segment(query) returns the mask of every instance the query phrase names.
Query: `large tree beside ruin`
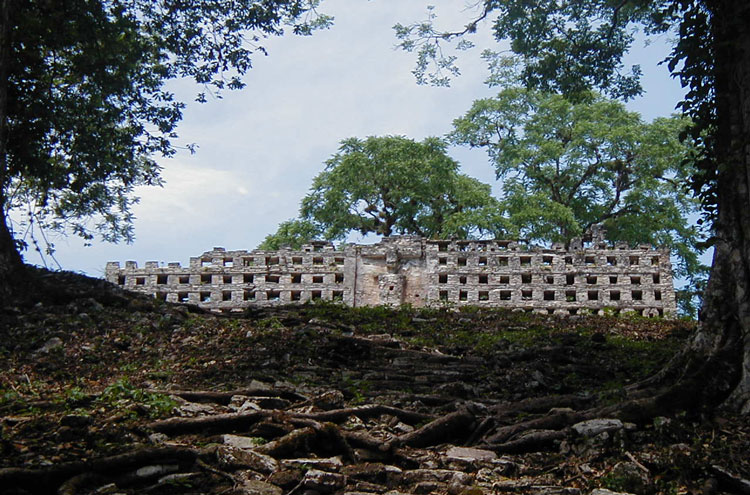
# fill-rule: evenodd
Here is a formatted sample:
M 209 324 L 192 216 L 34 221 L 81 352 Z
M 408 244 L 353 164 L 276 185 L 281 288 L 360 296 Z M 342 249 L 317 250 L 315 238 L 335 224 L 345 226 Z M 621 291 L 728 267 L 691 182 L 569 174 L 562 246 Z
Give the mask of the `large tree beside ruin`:
M 688 133 L 698 147 L 691 160 L 696 169 L 691 182 L 711 223 L 714 255 L 698 333 L 679 359 L 651 384 L 671 384 L 664 392 L 633 403 L 642 411 L 711 406 L 721 403 L 750 414 L 750 154 L 747 150 L 750 146 L 750 4 L 745 0 L 584 0 L 577 2 L 539 1 L 530 9 L 528 2 L 517 0 L 486 0 L 480 4 L 477 18 L 461 30 L 446 33 L 435 28 L 433 14 L 424 23 L 395 27 L 405 49 L 419 52 L 416 74 L 420 81 L 446 85 L 456 58 L 443 56 L 443 43 L 459 38 L 462 47 L 467 46 L 466 36 L 476 31 L 481 20 L 490 19 L 496 40 L 510 42 L 511 51 L 522 62 L 521 80 L 526 86 L 546 91 L 557 91 L 574 100 L 589 89 L 597 89 L 614 97 L 630 98 L 640 92 L 639 67 L 624 68 L 623 57 L 632 44 L 636 30 L 643 29 L 649 34 L 676 33 L 676 42 L 667 62 L 670 69 L 688 90 L 680 109 L 695 123 Z
M 501 183 L 501 204 L 508 221 L 521 237 L 537 242 L 566 244 L 598 224 L 604 227 L 611 243 L 625 242 L 632 246 L 650 244 L 670 249 L 675 259 L 675 277 L 690 281 L 691 290 L 684 292 L 689 296 L 702 284 L 707 268 L 700 263 L 702 234 L 693 219 L 700 205 L 684 184 L 692 170 L 688 159 L 692 150 L 689 142 L 683 142 L 678 138 L 690 121 L 676 117 L 660 117 L 649 123 L 643 121 L 639 113 L 627 111 L 623 103 L 591 92 L 582 93 L 576 102 L 561 96 L 509 85 L 493 97 L 476 100 L 465 114 L 453 122 L 454 129 L 449 136 L 453 143 L 485 149 Z M 695 315 L 690 296 L 681 300 L 685 311 Z
M 286 243 L 298 248 L 311 234 L 330 240 L 342 240 L 352 232 L 385 236 L 410 234 L 429 238 L 442 237 L 476 238 L 488 235 L 502 235 L 506 226 L 499 204 L 492 196 L 490 186 L 459 172 L 459 163 L 447 155 L 447 144 L 441 138 L 429 137 L 419 142 L 402 136 L 371 136 L 364 139 L 350 138 L 342 141 L 338 151 L 327 160 L 325 169 L 314 178 L 309 193 L 301 200 L 300 219 L 281 223 L 277 232 L 268 236 L 260 247 L 270 250 Z
M 154 157 L 173 155 L 176 129 L 184 107 L 164 85 L 170 78 L 192 78 L 201 88 L 197 100 L 205 100 L 205 94 L 243 87 L 241 76 L 251 68 L 252 57 L 265 52 L 262 45 L 265 37 L 282 34 L 285 27 L 299 34 L 308 34 L 312 29 L 326 25 L 331 20 L 314 12 L 318 0 L 273 0 L 226 2 L 203 1 L 186 3 L 169 0 L 105 0 L 91 1 L 1 0 L 0 5 L 0 294 L 6 293 L 22 265 L 23 229 L 60 230 L 90 239 L 97 233 L 110 242 L 132 239 L 132 190 L 139 185 L 160 183 L 159 168 Z M 10 220 L 11 209 L 17 211 L 15 226 Z

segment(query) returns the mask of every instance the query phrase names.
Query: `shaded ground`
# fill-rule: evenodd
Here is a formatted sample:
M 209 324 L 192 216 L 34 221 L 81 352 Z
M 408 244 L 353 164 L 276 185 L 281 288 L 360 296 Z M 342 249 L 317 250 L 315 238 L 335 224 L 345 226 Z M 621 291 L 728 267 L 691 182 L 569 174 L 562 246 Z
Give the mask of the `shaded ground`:
M 750 429 L 745 418 L 688 411 L 638 425 L 583 412 L 619 401 L 626 387 L 662 367 L 693 329 L 687 322 L 606 317 L 552 317 L 502 311 L 394 310 L 317 305 L 253 311 L 239 317 L 219 317 L 125 293 L 106 283 L 72 275 L 39 273 L 40 288 L 0 308 L 0 493 L 434 493 L 588 493 L 599 487 L 635 493 L 748 493 L 741 479 L 750 476 Z

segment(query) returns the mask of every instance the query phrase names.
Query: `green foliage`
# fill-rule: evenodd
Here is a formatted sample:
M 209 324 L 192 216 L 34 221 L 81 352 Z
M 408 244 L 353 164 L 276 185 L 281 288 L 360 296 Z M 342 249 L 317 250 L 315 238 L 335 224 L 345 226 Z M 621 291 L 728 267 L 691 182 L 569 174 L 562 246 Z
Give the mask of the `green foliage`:
M 647 243 L 670 248 L 677 259 L 675 274 L 697 285 L 707 269 L 699 263 L 701 233 L 689 218 L 698 212 L 698 202 L 688 194 L 685 184 L 693 170 L 686 164 L 693 148 L 679 139 L 689 123 L 677 117 L 655 119 L 652 123 L 645 123 L 637 113 L 627 111 L 623 104 L 591 93 L 579 93 L 578 102 L 572 102 L 562 96 L 511 87 L 501 90 L 497 97 L 477 100 L 466 115 L 454 121 L 454 130 L 450 136 L 455 143 L 485 148 L 503 184 L 503 208 L 515 230 L 523 237 L 538 241 L 567 243 L 597 223 L 605 226 L 609 241 L 633 244 Z
M 503 232 L 503 220 L 497 202 L 492 198 L 490 186 L 458 172 L 459 165 L 446 154 L 446 143 L 437 138 L 428 138 L 420 142 L 397 136 L 353 138 L 342 141 L 339 151 L 327 161 L 325 170 L 314 178 L 310 193 L 302 200 L 300 215 L 302 219 L 285 222 L 280 226 L 278 232 L 267 237 L 268 245 L 272 247 L 277 242 L 298 243 L 301 236 L 320 232 L 324 238 L 331 240 L 343 239 L 354 230 L 364 235 L 371 233 L 387 236 L 394 234 L 414 234 L 426 237 L 476 237 Z
M 300 250 L 302 245 L 321 236 L 321 231 L 319 227 L 309 220 L 291 219 L 281 223 L 275 233 L 267 235 L 264 240 L 257 248 L 263 250 L 277 250 L 285 246 L 290 248 Z
M 137 414 L 134 408 L 143 408 L 147 411 L 147 415 L 152 418 L 156 418 L 169 415 L 178 404 L 168 396 L 160 393 L 152 392 L 137 387 L 131 384 L 127 378 L 121 378 L 110 385 L 104 390 L 97 400 L 100 404 L 105 404 L 118 409 L 125 409 L 129 415 L 134 416 Z
M 73 0 L 64 2 L 21 1 L 9 8 L 7 23 L 2 25 L 12 40 L 0 63 L 0 88 L 7 88 L 7 104 L 0 107 L 0 215 L 5 223 L 9 210 L 18 209 L 27 213 L 17 231 L 39 228 L 71 232 L 90 240 L 97 231 L 107 241 L 132 240 L 132 192 L 136 186 L 162 184 L 154 155 L 170 156 L 175 152 L 173 143 L 184 106 L 164 85 L 170 79 L 188 77 L 204 88 L 197 99 L 205 102 L 205 90 L 219 97 L 222 90 L 242 88 L 241 77 L 250 67 L 255 52 L 266 53 L 261 44 L 263 38 L 282 34 L 285 24 L 301 35 L 329 24 L 330 18 L 313 14 L 318 0 L 285 0 L 183 3 L 145 1 Z M 13 247 L 3 242 L 3 249 Z

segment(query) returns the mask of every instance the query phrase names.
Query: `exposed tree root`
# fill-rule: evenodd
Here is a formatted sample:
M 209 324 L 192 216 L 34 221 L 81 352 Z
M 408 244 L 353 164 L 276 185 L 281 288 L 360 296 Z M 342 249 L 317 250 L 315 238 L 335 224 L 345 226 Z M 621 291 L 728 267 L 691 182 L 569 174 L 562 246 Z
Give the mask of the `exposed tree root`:
M 259 389 L 243 389 L 224 392 L 208 391 L 176 391 L 154 390 L 154 392 L 163 394 L 176 396 L 191 402 L 204 403 L 214 403 L 222 405 L 228 405 L 232 397 L 237 395 L 250 397 L 267 398 L 279 398 L 295 402 L 299 402 L 308 400 L 308 398 L 295 392 L 287 390 Z
M 547 450 L 556 445 L 556 442 L 565 438 L 569 433 L 565 430 L 531 430 L 517 438 L 507 442 L 485 446 L 484 447 L 499 453 L 508 454 L 515 454 Z
M 31 493 L 48 493 L 56 487 L 67 486 L 73 490 L 82 483 L 89 480 L 96 475 L 119 474 L 146 465 L 153 463 L 177 462 L 192 463 L 198 458 L 199 452 L 192 448 L 173 446 L 169 447 L 147 448 L 113 456 L 106 457 L 84 462 L 72 462 L 36 468 L 8 468 L 0 469 L 0 487 L 22 487 Z
M 734 475 L 727 470 L 717 465 L 712 465 L 710 470 L 717 478 L 720 484 L 720 488 L 731 493 L 735 493 L 741 495 L 750 495 L 750 481 Z
M 466 439 L 472 432 L 472 424 L 476 422 L 476 416 L 466 408 L 462 408 L 457 411 L 437 419 L 410 433 L 404 434 L 397 439 L 398 444 L 414 447 L 420 447 L 434 445 L 458 438 Z
M 300 418 L 304 418 L 337 423 L 341 423 L 353 415 L 363 420 L 378 417 L 382 415 L 391 415 L 408 424 L 416 424 L 421 422 L 434 420 L 436 416 L 406 410 L 389 406 L 377 404 L 372 404 L 352 408 L 348 408 L 308 414 L 294 413 L 290 414 L 291 417 Z
M 312 450 L 310 442 L 319 435 L 313 427 L 305 427 L 293 431 L 286 435 L 277 439 L 260 446 L 255 449 L 257 452 L 277 458 L 291 457 L 296 452 L 309 452 Z
M 255 411 L 244 413 L 231 413 L 189 418 L 176 417 L 154 422 L 148 425 L 149 428 L 157 432 L 168 434 L 179 434 L 197 432 L 212 432 L 219 433 L 244 430 L 261 420 L 271 416 L 273 411 Z

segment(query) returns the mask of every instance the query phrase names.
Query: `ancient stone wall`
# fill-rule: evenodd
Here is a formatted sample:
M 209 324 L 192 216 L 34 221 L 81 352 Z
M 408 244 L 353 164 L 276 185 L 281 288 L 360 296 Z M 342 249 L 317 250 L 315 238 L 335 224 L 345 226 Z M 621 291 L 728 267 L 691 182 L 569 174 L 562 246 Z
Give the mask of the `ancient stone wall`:
M 410 304 L 414 306 L 469 305 L 510 308 L 554 314 L 572 314 L 614 312 L 636 312 L 645 316 L 674 315 L 676 308 L 669 251 L 644 245 L 637 248 L 621 245 L 611 248 L 596 235 L 592 242 L 575 241 L 568 251 L 558 244 L 550 248 L 530 247 L 511 241 L 426 240 L 418 237 L 389 237 L 374 245 L 348 245 L 337 251 L 331 243 L 315 241 L 298 251 L 285 249 L 277 251 L 228 251 L 216 248 L 190 260 L 189 266 L 148 262 L 141 268 L 129 260 L 122 268 L 118 262 L 107 263 L 106 279 L 129 290 L 146 293 L 170 302 L 192 303 L 215 311 L 239 311 L 248 306 L 302 303 L 312 300 L 338 300 L 351 306 Z

